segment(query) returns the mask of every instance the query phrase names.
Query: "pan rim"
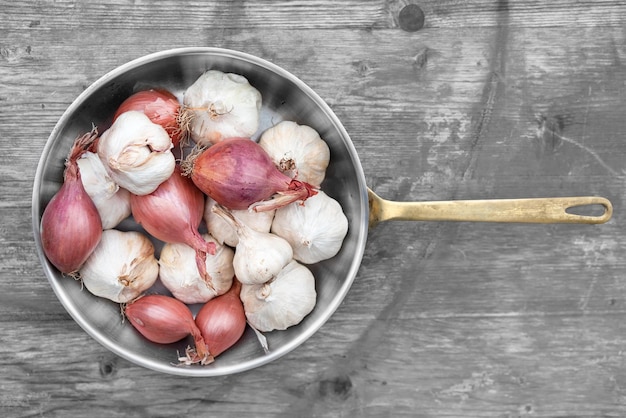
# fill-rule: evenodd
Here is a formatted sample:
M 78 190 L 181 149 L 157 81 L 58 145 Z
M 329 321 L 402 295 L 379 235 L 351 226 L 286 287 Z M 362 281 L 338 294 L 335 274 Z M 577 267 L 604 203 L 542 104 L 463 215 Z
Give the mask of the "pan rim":
M 230 49 L 211 47 L 185 47 L 165 50 L 142 56 L 119 66 L 103 75 L 88 87 L 69 105 L 55 125 L 46 142 L 39 160 L 35 176 L 32 199 L 32 222 L 36 249 L 46 276 L 57 297 L 65 309 L 79 326 L 94 339 L 110 351 L 133 363 L 155 371 L 174 375 L 203 377 L 229 375 L 253 369 L 269 363 L 285 355 L 301 345 L 312 336 L 325 324 L 341 305 L 353 283 L 360 267 L 366 244 L 368 229 L 369 210 L 365 176 L 355 147 L 342 123 L 325 101 L 312 89 L 300 79 L 281 67 L 256 56 Z M 354 235 L 356 239 L 352 261 L 346 278 L 326 309 L 324 314 L 289 342 L 268 354 L 231 366 L 187 368 L 164 364 L 141 356 L 120 346 L 90 324 L 88 320 L 76 309 L 72 309 L 75 305 L 56 280 L 58 273 L 45 257 L 40 236 L 41 202 L 40 196 L 46 162 L 52 150 L 54 143 L 63 127 L 93 92 L 131 70 L 161 60 L 180 55 L 212 55 L 241 60 L 263 67 L 290 81 L 313 101 L 329 120 L 340 135 L 348 152 L 359 185 L 358 198 L 360 210 L 358 228 Z

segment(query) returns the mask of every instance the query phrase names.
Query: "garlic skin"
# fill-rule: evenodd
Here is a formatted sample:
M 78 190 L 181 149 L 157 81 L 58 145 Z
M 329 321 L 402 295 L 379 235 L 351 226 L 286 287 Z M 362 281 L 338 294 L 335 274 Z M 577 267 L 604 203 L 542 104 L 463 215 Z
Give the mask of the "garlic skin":
M 258 130 L 262 99 L 259 91 L 251 85 L 245 77 L 232 73 L 225 73 L 215 70 L 209 70 L 203 74 L 185 91 L 183 101 L 183 112 L 192 112 L 189 125 L 191 138 L 199 145 L 208 146 L 229 137 L 250 137 Z
M 146 195 L 152 192 L 173 173 L 175 165 L 175 158 L 171 151 L 173 144 L 168 134 L 164 128 L 152 122 L 143 112 L 135 111 L 129 111 L 121 114 L 108 130 L 104 132 L 98 140 L 97 153 L 105 166 L 114 182 L 120 186 L 137 195 Z
M 258 285 L 242 285 L 240 296 L 244 306 L 246 317 L 251 326 L 262 332 L 267 332 L 275 330 L 284 330 L 301 322 L 303 318 L 311 312 L 315 306 L 317 297 L 314 276 L 308 268 L 294 260 L 283 268 L 275 278 L 266 283 Z
M 146 235 L 136 231 L 123 232 L 115 229 L 104 230 L 97 247 L 78 272 L 85 287 L 93 294 L 100 297 L 106 298 L 118 303 L 125 303 L 135 299 L 154 284 L 158 276 L 159 266 L 154 254 L 154 246 Z
M 293 257 L 293 252 L 292 248 L 287 241 L 271 233 L 263 233 L 255 231 L 250 228 L 246 227 L 245 232 L 239 234 L 239 241 L 236 247 L 233 263 L 236 275 L 242 284 L 254 284 L 265 283 L 277 274 Z M 241 238 L 245 235 L 246 239 Z
M 330 161 L 330 151 L 327 144 L 314 129 L 306 125 L 300 125 L 291 121 L 283 121 L 263 132 L 259 144 L 270 156 L 275 165 L 283 172 L 291 177 L 319 187 L 325 178 L 325 173 Z
M 203 239 L 208 242 L 214 242 L 216 246 L 216 254 L 206 256 L 206 271 L 210 275 L 213 288 L 209 287 L 206 282 L 200 274 L 196 265 L 196 251 L 188 245 L 179 243 L 166 243 L 161 250 L 159 261 L 159 277 L 162 283 L 172 294 L 175 298 L 187 304 L 204 303 L 227 292 L 232 286 L 234 274 L 233 261 L 234 251 L 229 247 L 219 244 L 208 234 L 202 234 Z
M 333 257 L 339 252 L 348 230 L 348 221 L 339 203 L 324 192 L 320 190 L 316 195 L 309 198 L 302 204 L 295 202 L 277 210 L 272 225 L 271 232 L 287 240 L 293 248 L 294 259 L 306 264 L 313 264 Z
M 293 251 L 291 245 L 284 239 L 272 233 L 256 231 L 238 220 L 235 216 L 220 205 L 215 205 L 212 211 L 230 224 L 235 229 L 239 239 L 235 249 L 235 254 L 233 258 L 233 266 L 236 277 L 243 284 L 256 284 L 265 283 L 279 273 L 293 258 Z
M 98 155 L 92 152 L 86 151 L 77 161 L 81 175 L 81 179 L 83 186 L 95 205 L 100 215 L 103 229 L 112 229 L 131 214 L 130 201 L 130 193 L 128 190 L 121 188 L 112 180 Z
M 217 242 L 225 244 L 235 248 L 239 240 L 236 230 L 226 221 L 219 216 L 212 212 L 212 208 L 218 203 L 207 195 L 205 202 L 204 219 L 207 225 L 208 230 Z M 258 212 L 246 210 L 231 210 L 231 213 L 241 222 L 253 229 L 260 232 L 269 232 L 274 218 L 275 210 Z

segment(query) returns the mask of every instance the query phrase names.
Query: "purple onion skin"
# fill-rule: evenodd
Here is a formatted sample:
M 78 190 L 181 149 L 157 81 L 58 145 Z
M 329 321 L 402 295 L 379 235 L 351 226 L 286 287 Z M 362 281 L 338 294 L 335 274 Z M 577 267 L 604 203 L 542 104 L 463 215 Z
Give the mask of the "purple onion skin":
M 229 138 L 211 146 L 194 159 L 191 176 L 192 180 L 200 190 L 222 205 L 232 210 L 241 210 L 246 209 L 254 203 L 268 199 L 277 192 L 283 192 L 289 190 L 292 179 L 278 170 L 266 152 L 255 142 L 247 138 Z
M 44 253 L 48 259 L 57 269 L 63 273 L 72 275 L 76 273 L 95 249 L 99 242 L 102 234 L 102 226 L 101 219 L 96 207 L 82 185 L 78 165 L 74 161 L 69 163 L 64 174 L 64 183 L 45 208 L 41 222 L 41 238 Z
M 235 278 L 232 286 L 230 290 L 222 295 L 210 300 L 203 305 L 196 316 L 195 321 L 205 341 L 212 356 L 216 357 L 234 345 L 241 337 L 245 330 L 246 324 L 246 320 L 244 308 L 239 296 L 241 288 L 241 283 Z
M 197 230 L 202 220 L 204 208 L 204 196 L 187 177 L 182 176 L 180 168 L 176 166 L 172 175 L 153 192 L 147 195 L 140 196 L 132 194 L 130 200 L 132 213 L 135 220 L 143 226 L 149 234 L 162 241 L 174 243 L 184 243 L 196 249 L 205 249 L 206 244 Z

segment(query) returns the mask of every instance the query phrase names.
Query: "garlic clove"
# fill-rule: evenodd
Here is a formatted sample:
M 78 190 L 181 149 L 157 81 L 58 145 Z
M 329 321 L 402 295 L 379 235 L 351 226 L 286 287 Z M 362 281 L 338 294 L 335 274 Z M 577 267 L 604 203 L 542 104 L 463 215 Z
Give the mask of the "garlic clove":
M 293 257 L 293 252 L 292 248 L 287 241 L 271 233 L 262 233 L 249 229 L 248 238 L 242 239 L 240 234 L 233 261 L 233 265 L 236 275 L 242 283 L 251 284 L 265 283 L 277 274 Z
M 214 255 L 206 255 L 206 270 L 211 278 L 212 289 L 206 282 L 199 272 L 196 263 L 196 251 L 186 244 L 174 243 L 166 243 L 161 251 L 159 261 L 159 277 L 164 286 L 170 291 L 175 298 L 187 304 L 204 303 L 227 292 L 231 287 L 234 275 L 233 260 L 234 252 L 231 248 L 218 243 L 208 234 L 201 235 L 205 241 L 215 243 L 216 251 Z
M 315 280 L 313 274 L 307 267 L 292 259 L 273 279 L 266 283 L 249 285 L 243 284 L 241 290 L 240 297 L 243 303 L 246 318 L 252 327 L 261 332 L 267 332 L 275 330 L 284 330 L 301 322 L 313 309 L 316 303 L 317 295 L 315 288 Z
M 233 259 L 233 266 L 236 277 L 243 284 L 254 284 L 265 283 L 281 271 L 281 269 L 293 259 L 293 251 L 291 245 L 284 239 L 272 233 L 256 231 L 238 220 L 232 213 L 220 205 L 215 205 L 211 210 L 226 221 L 236 230 L 238 241 Z
M 261 104 L 262 100 L 260 92 L 250 84 L 246 78 L 240 75 L 232 73 L 226 73 L 216 70 L 209 70 L 200 76 L 184 93 L 183 105 L 183 112 L 192 114 L 189 125 L 191 137 L 197 144 L 207 146 L 230 137 L 251 137 L 257 130 L 259 125 Z
M 151 193 L 164 181 L 171 176 L 175 167 L 175 158 L 171 151 L 173 144 L 167 132 L 163 127 L 152 122 L 144 113 L 137 111 L 129 111 L 121 114 L 112 125 L 101 136 L 98 142 L 97 153 L 115 183 L 136 195 L 145 195 Z
M 217 203 L 207 195 L 205 202 L 204 219 L 207 225 L 208 230 L 217 242 L 225 244 L 235 248 L 239 240 L 236 230 L 226 221 L 212 211 L 212 209 Z M 271 225 L 275 214 L 275 210 L 258 212 L 247 210 L 231 210 L 231 213 L 241 222 L 253 229 L 260 232 L 270 232 Z
M 326 142 L 322 139 L 317 131 L 306 125 L 300 125 L 292 121 L 283 121 L 264 131 L 258 143 L 270 156 L 275 165 L 283 172 L 291 177 L 319 187 L 325 178 L 325 173 L 330 161 L 330 151 Z
M 101 217 L 103 229 L 112 229 L 131 214 L 130 201 L 130 193 L 128 190 L 121 188 L 113 181 L 99 157 L 95 153 L 87 151 L 77 161 L 80 170 L 82 182 L 86 192 L 92 199 Z
M 294 259 L 306 264 L 313 264 L 334 257 L 340 250 L 348 230 L 348 221 L 339 203 L 324 192 L 320 190 L 316 195 L 311 197 L 303 204 L 293 203 L 277 210 L 272 225 L 271 232 L 285 239 L 292 246 Z
M 140 232 L 132 231 L 124 232 L 113 229 L 104 230 L 98 245 L 78 272 L 85 287 L 93 294 L 100 297 L 106 298 L 118 303 L 125 303 L 135 299 L 154 284 L 158 276 L 159 268 L 157 260 L 154 255 L 155 249 L 149 238 Z

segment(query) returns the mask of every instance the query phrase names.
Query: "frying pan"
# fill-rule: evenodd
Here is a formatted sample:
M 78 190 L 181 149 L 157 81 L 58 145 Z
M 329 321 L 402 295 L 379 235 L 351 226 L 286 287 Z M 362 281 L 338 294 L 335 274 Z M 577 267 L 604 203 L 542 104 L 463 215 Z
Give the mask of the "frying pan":
M 45 273 L 55 294 L 73 319 L 95 340 L 116 354 L 143 367 L 170 374 L 186 376 L 214 376 L 231 374 L 255 368 L 275 360 L 298 347 L 319 329 L 341 304 L 356 276 L 363 256 L 369 227 L 383 221 L 398 219 L 437 221 L 604 223 L 610 219 L 613 208 L 608 200 L 598 197 L 425 202 L 394 202 L 382 199 L 368 189 L 358 155 L 344 127 L 329 107 L 315 92 L 296 77 L 278 66 L 257 57 L 240 52 L 216 48 L 183 48 L 154 53 L 127 63 L 106 74 L 86 89 L 66 110 L 52 131 L 41 155 L 34 182 L 32 206 L 33 229 L 38 253 Z M 314 127 L 330 146 L 331 160 L 322 189 L 340 203 L 349 221 L 349 230 L 339 253 L 331 259 L 309 266 L 316 279 L 317 303 L 315 309 L 299 324 L 284 331 L 266 333 L 269 349 L 266 353 L 249 327 L 240 341 L 212 364 L 205 366 L 176 366 L 176 351 L 183 353 L 190 340 L 164 345 L 150 343 L 122 320 L 118 305 L 108 300 L 95 297 L 74 280 L 59 273 L 45 258 L 40 240 L 40 222 L 44 208 L 61 185 L 64 161 L 74 139 L 97 125 L 101 133 L 110 125 L 112 115 L 123 100 L 136 91 L 152 87 L 166 88 L 179 97 L 208 68 L 244 75 L 261 93 L 263 98 L 260 128 L 252 139 L 257 139 L 264 130 L 285 119 Z M 602 206 L 601 215 L 575 215 L 570 209 L 581 205 Z M 142 230 L 130 217 L 117 228 L 124 230 Z M 158 282 L 153 290 L 160 293 L 168 293 Z M 155 242 L 157 256 L 163 243 Z M 192 306 L 192 311 L 197 312 L 198 306 Z

